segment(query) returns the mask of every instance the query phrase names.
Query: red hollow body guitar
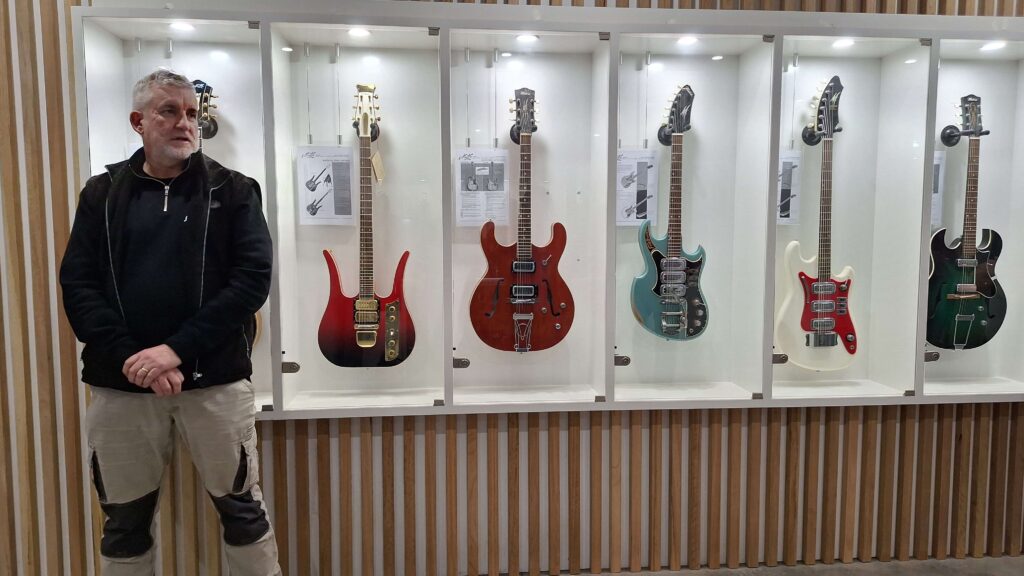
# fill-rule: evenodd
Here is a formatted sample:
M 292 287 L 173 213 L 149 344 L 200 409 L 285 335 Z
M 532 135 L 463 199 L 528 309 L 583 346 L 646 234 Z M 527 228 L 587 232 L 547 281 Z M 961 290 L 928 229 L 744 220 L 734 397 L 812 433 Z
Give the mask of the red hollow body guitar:
M 360 287 L 357 296 L 349 297 L 343 293 L 337 265 L 330 250 L 323 250 L 330 278 L 330 291 L 328 303 L 319 327 L 318 342 L 322 353 L 333 364 L 344 367 L 385 367 L 400 364 L 412 351 L 415 340 L 414 327 L 403 294 L 403 278 L 409 252 L 404 252 L 397 267 L 391 294 L 385 297 L 378 296 L 374 291 L 373 242 L 372 219 L 371 143 L 379 135 L 376 113 L 379 109 L 375 102 L 374 85 L 358 85 L 356 125 L 360 144 Z
M 481 231 L 481 245 L 488 264 L 487 271 L 476 287 L 470 303 L 470 317 L 474 329 L 482 341 L 495 349 L 522 353 L 550 348 L 562 340 L 570 329 L 574 314 L 574 303 L 568 286 L 558 273 L 557 266 L 566 245 L 566 232 L 562 223 L 553 224 L 550 244 L 543 247 L 534 246 L 531 241 L 531 137 L 536 128 L 534 116 L 534 91 L 522 87 L 515 92 L 516 121 L 510 132 L 512 140 L 520 146 L 518 242 L 505 247 L 496 241 L 494 222 L 486 222 Z

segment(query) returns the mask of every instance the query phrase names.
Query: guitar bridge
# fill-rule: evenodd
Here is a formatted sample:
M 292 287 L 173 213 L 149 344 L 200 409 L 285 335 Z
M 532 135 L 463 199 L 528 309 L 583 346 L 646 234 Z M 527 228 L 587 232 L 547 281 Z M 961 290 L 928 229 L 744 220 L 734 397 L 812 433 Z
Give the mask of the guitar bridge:
M 816 332 L 805 334 L 805 345 L 809 347 L 833 347 L 838 345 L 838 335 L 834 332 Z

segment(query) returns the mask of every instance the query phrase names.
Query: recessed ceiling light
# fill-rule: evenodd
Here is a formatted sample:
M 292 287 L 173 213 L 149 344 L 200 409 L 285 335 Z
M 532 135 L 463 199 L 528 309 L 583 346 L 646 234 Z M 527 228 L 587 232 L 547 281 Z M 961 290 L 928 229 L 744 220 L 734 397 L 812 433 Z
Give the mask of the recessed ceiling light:
M 284 52 L 293 52 L 293 48 L 289 46 L 285 46 L 280 49 Z
M 512 56 L 512 53 L 510 52 L 503 52 L 499 55 L 504 58 L 507 58 Z
M 841 49 L 848 48 L 854 45 L 854 40 L 849 38 L 841 38 L 837 40 L 832 44 L 833 48 Z
M 714 61 L 719 61 L 724 59 L 724 56 L 720 55 L 716 55 L 711 58 Z
M 907 59 L 906 61 L 905 59 L 905 64 L 913 64 L 917 62 L 917 60 L 915 59 Z
M 348 35 L 354 37 L 366 37 L 370 35 L 370 33 L 367 29 L 363 28 L 353 28 L 348 30 Z
M 1006 41 L 994 41 L 986 44 L 981 47 L 980 51 L 993 51 L 1002 49 L 1006 47 Z
M 677 44 L 687 46 L 693 45 L 697 43 L 698 39 L 692 36 L 683 36 L 677 40 Z
M 521 34 L 516 37 L 518 42 L 523 43 L 533 43 L 538 41 L 538 36 L 531 34 Z
M 188 23 L 178 21 L 170 24 L 170 28 L 176 31 L 187 32 L 194 31 L 194 26 Z

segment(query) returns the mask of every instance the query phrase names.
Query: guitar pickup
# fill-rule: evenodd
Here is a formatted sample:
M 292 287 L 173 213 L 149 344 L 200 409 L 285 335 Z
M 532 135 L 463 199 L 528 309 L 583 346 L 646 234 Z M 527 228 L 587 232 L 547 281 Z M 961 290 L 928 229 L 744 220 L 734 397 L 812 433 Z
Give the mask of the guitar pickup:
M 805 335 L 805 345 L 809 347 L 835 347 L 838 343 L 838 335 L 832 331 L 827 333 L 809 333 Z
M 665 258 L 661 260 L 660 265 L 662 271 L 683 271 L 685 268 L 685 260 L 678 258 Z
M 811 311 L 817 313 L 822 313 L 831 312 L 835 311 L 836 305 L 834 301 L 830 300 L 813 300 L 811 303 Z
M 977 292 L 977 288 L 976 284 L 957 284 L 956 292 L 960 294 L 971 293 Z
M 536 266 L 535 262 L 531 261 L 513 261 L 512 266 L 512 273 L 534 273 L 536 270 Z
M 680 284 L 684 282 L 686 276 L 685 271 L 664 271 L 660 273 L 660 279 L 663 284 Z
M 511 294 L 514 299 L 531 299 L 536 297 L 536 287 L 533 285 L 513 285 L 511 289 L 512 290 Z
M 812 293 L 818 295 L 827 295 L 834 294 L 836 290 L 835 285 L 831 282 L 814 282 L 811 287 L 812 289 Z
M 978 266 L 978 262 L 977 259 L 957 259 L 957 266 L 961 268 L 973 268 Z
M 835 320 L 831 318 L 816 318 L 811 320 L 811 326 L 812 330 L 833 330 L 835 326 Z
M 972 314 L 966 315 L 968 314 L 958 314 L 954 317 L 956 322 L 973 322 L 976 316 Z

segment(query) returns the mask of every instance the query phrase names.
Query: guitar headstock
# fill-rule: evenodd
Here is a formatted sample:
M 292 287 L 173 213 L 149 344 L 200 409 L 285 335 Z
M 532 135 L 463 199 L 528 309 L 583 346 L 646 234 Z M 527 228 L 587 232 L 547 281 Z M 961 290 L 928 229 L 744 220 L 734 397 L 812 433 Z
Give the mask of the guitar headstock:
M 824 87 L 812 106 L 815 119 L 803 129 L 802 136 L 805 143 L 812 146 L 817 144 L 823 138 L 832 138 L 836 132 L 840 132 L 838 109 L 840 97 L 844 88 L 838 76 L 833 76 Z
M 955 146 L 963 135 L 970 137 L 978 137 L 990 134 L 989 130 L 984 130 L 980 105 L 980 97 L 970 94 L 961 98 L 960 109 L 961 126 L 948 125 L 940 132 L 940 138 L 944 145 L 951 147 Z
M 686 132 L 691 128 L 690 119 L 694 97 L 694 93 L 692 89 L 688 84 L 679 88 L 677 93 L 671 102 L 666 121 L 658 130 L 658 138 L 661 143 L 666 146 L 671 145 L 672 135 Z
M 515 91 L 515 97 L 509 102 L 515 106 L 509 111 L 514 112 L 515 116 L 514 123 L 510 130 L 510 137 L 516 144 L 520 143 L 520 134 L 531 134 L 537 130 L 535 110 L 536 103 L 535 94 L 533 90 L 526 88 L 520 88 Z
M 196 94 L 198 110 L 198 125 L 201 139 L 207 139 L 212 138 L 217 134 L 218 130 L 217 116 L 212 113 L 211 109 L 216 109 L 217 105 L 212 103 L 212 99 L 219 97 L 213 93 L 213 87 L 201 80 L 197 79 L 192 82 Z
M 355 113 L 353 117 L 353 126 L 356 130 L 359 137 L 370 137 L 371 141 L 375 141 L 379 135 L 379 128 L 378 124 L 381 120 L 379 113 L 380 107 L 377 101 L 379 97 L 375 92 L 375 84 L 357 84 L 356 105 L 354 105 Z

